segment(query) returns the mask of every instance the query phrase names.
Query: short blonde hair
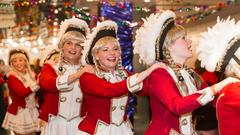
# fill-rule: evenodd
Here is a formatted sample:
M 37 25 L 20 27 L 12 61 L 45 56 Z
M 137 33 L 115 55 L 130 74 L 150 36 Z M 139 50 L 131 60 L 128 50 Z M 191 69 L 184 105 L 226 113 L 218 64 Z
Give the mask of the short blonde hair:
M 175 42 L 176 40 L 185 36 L 186 34 L 186 32 L 184 28 L 180 25 L 175 25 L 174 27 L 169 30 L 167 34 L 164 42 L 164 46 L 166 47 L 170 44 Z
M 87 39 L 86 38 L 81 32 L 75 31 L 70 31 L 66 33 L 61 37 L 58 47 L 60 48 L 58 49 L 62 49 L 62 48 L 64 44 L 67 40 L 78 40 L 82 42 L 85 42 L 83 41 Z
M 120 48 L 120 46 L 118 41 L 115 37 L 109 36 L 105 36 L 107 37 L 104 37 L 98 40 L 95 44 L 92 50 L 94 51 L 92 51 L 92 55 L 94 58 L 94 54 L 98 52 L 100 48 L 101 48 L 105 45 L 110 42 L 117 42 L 118 47 Z

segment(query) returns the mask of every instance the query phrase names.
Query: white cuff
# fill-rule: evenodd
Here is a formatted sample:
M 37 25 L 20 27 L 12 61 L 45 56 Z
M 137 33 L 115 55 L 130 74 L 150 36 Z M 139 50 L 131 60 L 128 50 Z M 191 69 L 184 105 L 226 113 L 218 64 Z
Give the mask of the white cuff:
M 138 78 L 138 74 L 135 74 L 127 78 L 127 84 L 128 90 L 132 93 L 134 93 L 142 89 L 143 85 L 142 81 L 141 83 L 137 83 Z
M 201 93 L 202 95 L 201 96 L 197 98 L 197 101 L 203 106 L 210 102 L 214 100 L 214 96 L 212 91 L 210 87 L 208 87 L 204 89 L 197 92 L 197 93 Z
M 57 77 L 56 82 L 56 86 L 59 91 L 67 91 L 73 89 L 73 83 L 69 85 L 68 85 L 67 81 L 68 79 L 68 75 L 61 75 Z
M 38 84 L 34 84 L 30 86 L 31 91 L 34 92 L 38 91 L 40 87 L 39 86 Z

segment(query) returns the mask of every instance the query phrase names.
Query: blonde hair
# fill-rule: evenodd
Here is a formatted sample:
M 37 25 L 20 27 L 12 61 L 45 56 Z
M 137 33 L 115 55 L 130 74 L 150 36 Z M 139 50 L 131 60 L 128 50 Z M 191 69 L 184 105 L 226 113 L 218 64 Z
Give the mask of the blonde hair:
M 70 31 L 66 33 L 61 37 L 58 47 L 60 48 L 58 49 L 62 49 L 63 46 L 66 41 L 71 40 L 78 40 L 82 42 L 85 42 L 83 41 L 87 39 L 86 38 L 81 32 L 75 31 Z
M 92 55 L 93 57 L 95 53 L 96 54 L 99 50 L 101 48 L 105 45 L 110 42 L 117 42 L 117 43 L 120 49 L 120 46 L 118 40 L 116 38 L 109 36 L 105 36 L 107 37 L 104 37 L 98 40 L 94 46 L 92 50 L 94 51 L 92 51 Z
M 166 36 L 163 46 L 163 53 L 164 59 L 167 63 L 168 61 L 169 66 L 173 69 L 174 72 L 177 76 L 179 80 L 180 81 L 184 81 L 181 79 L 181 75 L 179 66 L 176 64 L 171 56 L 169 49 L 168 51 L 168 46 L 173 43 L 178 39 L 182 38 L 182 37 L 186 36 L 186 32 L 184 28 L 185 27 L 183 27 L 179 25 L 175 25 L 172 29 L 169 30 Z M 194 71 L 190 68 L 185 65 L 183 65 L 186 71 L 191 75 L 193 75 Z
M 184 37 L 186 35 L 186 31 L 185 31 L 184 27 L 183 27 L 180 25 L 175 25 L 174 27 L 169 30 L 164 41 L 163 48 L 163 56 L 168 47 L 168 45 L 173 43 L 178 39 Z
M 120 45 L 118 41 L 115 37 L 109 36 L 105 36 L 107 37 L 104 37 L 100 39 L 97 41 L 92 49 L 92 54 L 95 67 L 97 72 L 96 71 L 97 76 L 100 76 L 102 78 L 103 77 L 101 72 L 99 68 L 99 66 L 101 66 L 98 60 L 96 60 L 95 54 L 99 52 L 100 49 L 108 43 L 111 42 L 116 42 L 118 47 L 119 47 L 120 54 L 121 54 L 121 50 Z M 118 63 L 116 66 L 116 70 L 120 75 L 120 77 L 124 79 L 128 76 L 127 74 L 122 67 L 122 63 L 121 56 L 120 57 Z

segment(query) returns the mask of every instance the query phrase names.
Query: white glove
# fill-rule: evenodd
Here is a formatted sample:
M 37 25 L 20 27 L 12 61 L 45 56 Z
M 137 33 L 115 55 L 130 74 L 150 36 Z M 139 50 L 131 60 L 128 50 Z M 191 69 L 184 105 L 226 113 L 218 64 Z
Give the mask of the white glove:
M 240 80 L 237 79 L 232 77 L 229 77 L 220 82 L 212 86 L 206 88 L 197 92 L 197 93 L 201 93 L 202 95 L 197 99 L 198 101 L 201 105 L 205 105 L 210 102 L 214 99 L 214 95 L 218 93 L 222 88 L 231 83 L 239 82 Z
M 30 87 L 30 89 L 34 92 L 38 91 L 40 87 L 39 86 L 37 83 L 33 83 Z
M 218 93 L 222 88 L 231 83 L 239 82 L 240 80 L 236 78 L 232 77 L 229 77 L 216 84 L 210 87 L 214 87 L 215 93 Z
M 197 100 L 202 106 L 205 105 L 210 102 L 213 101 L 214 97 L 214 92 L 213 92 L 211 87 L 208 87 L 204 89 L 198 91 L 197 93 L 201 93 L 202 94 Z

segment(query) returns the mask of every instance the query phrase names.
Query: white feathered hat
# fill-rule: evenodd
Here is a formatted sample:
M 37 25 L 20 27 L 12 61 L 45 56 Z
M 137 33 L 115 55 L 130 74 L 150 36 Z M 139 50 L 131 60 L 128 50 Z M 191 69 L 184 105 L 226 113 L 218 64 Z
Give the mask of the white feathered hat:
M 151 65 L 157 60 L 163 59 L 162 58 L 162 48 L 164 41 L 164 40 L 169 29 L 171 29 L 175 24 L 175 20 L 176 16 L 174 12 L 168 10 L 161 13 L 156 13 L 151 14 L 148 18 L 144 19 L 143 18 L 144 23 L 142 27 L 137 30 L 136 33 L 135 40 L 133 44 L 134 48 L 134 52 L 135 54 L 139 54 L 140 57 L 139 62 L 144 64 Z
M 116 23 L 110 20 L 107 20 L 102 22 L 94 28 L 93 29 L 92 33 L 88 35 L 86 42 L 85 40 L 84 46 L 82 58 L 82 64 L 84 65 L 89 64 L 94 65 L 94 63 L 92 53 L 92 49 L 95 45 L 98 40 L 104 37 L 109 36 L 116 38 L 117 38 L 116 33 L 117 35 L 117 30 L 118 28 Z
M 56 46 L 52 45 L 48 45 L 48 47 L 47 45 L 41 53 L 41 57 L 40 66 L 44 66 L 43 65 L 45 61 L 51 58 L 52 55 L 53 57 L 53 55 L 61 52 L 59 50 Z
M 65 33 L 66 33 L 70 31 L 77 31 L 83 34 L 85 38 L 89 33 L 89 28 L 87 23 L 83 20 L 73 17 L 69 19 L 66 19 L 62 22 L 61 23 L 58 35 L 59 40 L 58 45 L 59 50 L 62 47 L 60 43 L 61 39 Z
M 30 49 L 29 49 L 25 47 L 12 47 L 14 48 L 9 48 L 8 58 L 8 62 L 9 66 L 13 66 L 11 64 L 11 62 L 14 58 L 21 57 L 25 59 L 28 65 L 29 63 L 30 65 L 31 61 L 28 52 L 30 52 Z
M 197 55 L 198 53 L 198 58 L 201 62 L 201 67 L 203 67 L 207 70 L 211 72 L 216 71 L 224 71 L 226 67 L 231 59 L 232 58 L 234 58 L 234 54 L 237 50 L 240 45 L 240 22 L 235 22 L 235 20 L 228 17 L 228 19 L 224 20 L 217 19 L 217 24 L 215 24 L 212 28 L 208 28 L 208 31 L 206 32 L 201 33 L 201 37 L 199 45 L 196 47 Z

